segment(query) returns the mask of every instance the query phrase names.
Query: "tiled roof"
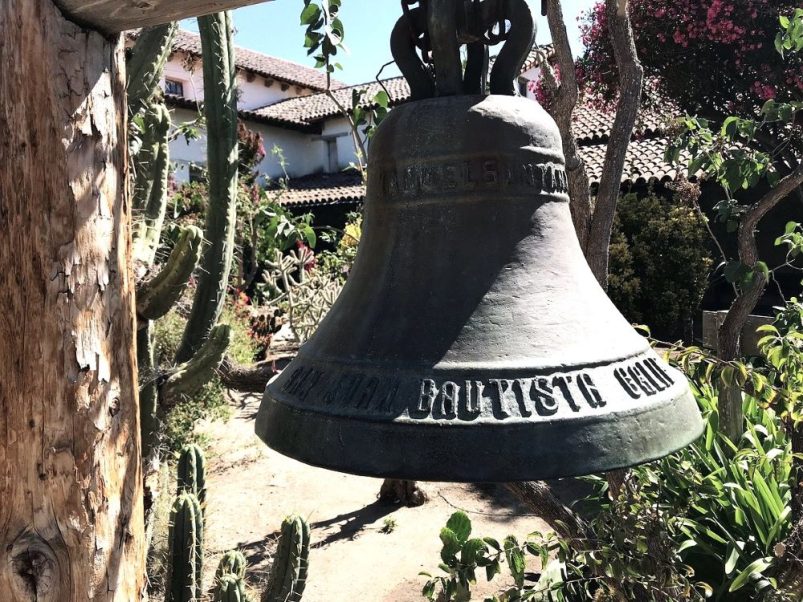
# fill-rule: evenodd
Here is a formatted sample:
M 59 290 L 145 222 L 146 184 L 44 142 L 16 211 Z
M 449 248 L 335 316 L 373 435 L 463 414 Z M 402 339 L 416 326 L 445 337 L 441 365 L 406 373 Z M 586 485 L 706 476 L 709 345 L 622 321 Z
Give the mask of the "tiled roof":
M 288 189 L 280 193 L 278 201 L 281 205 L 289 207 L 312 207 L 336 204 L 352 204 L 357 205 L 363 201 L 365 194 L 365 187 L 359 174 L 351 172 L 342 172 L 334 174 L 319 174 L 289 180 Z
M 607 141 L 615 116 L 615 111 L 604 111 L 588 105 L 580 105 L 575 110 L 573 116 L 573 124 L 575 137 L 580 145 L 587 144 L 596 144 Z M 651 137 L 661 133 L 664 129 L 665 121 L 677 114 L 670 106 L 641 110 L 636 122 L 634 134 L 635 138 Z
M 320 70 L 305 66 L 295 62 L 267 55 L 248 49 L 235 46 L 235 63 L 237 68 L 260 75 L 264 77 L 279 80 L 293 85 L 297 85 L 320 91 L 326 90 L 326 75 Z M 200 57 L 201 53 L 201 43 L 199 34 L 180 29 L 175 36 L 173 44 L 173 51 L 182 51 Z M 332 87 L 336 88 L 343 87 L 343 83 L 333 80 Z M 135 38 L 139 31 L 134 31 L 127 33 L 131 38 Z
M 630 183 L 637 184 L 674 179 L 678 169 L 664 162 L 664 155 L 667 144 L 666 138 L 660 137 L 648 139 L 635 139 L 630 142 L 627 151 L 621 180 L 624 185 Z M 585 163 L 591 186 L 598 185 L 601 177 L 607 144 L 594 144 L 596 145 L 580 146 L 579 151 Z
M 541 65 L 545 62 L 553 58 L 555 53 L 553 44 L 546 44 L 548 45 L 536 46 L 533 47 L 523 65 L 521 72 L 523 73 L 533 68 Z
M 255 112 L 242 109 L 238 111 L 238 116 L 244 120 L 272 125 L 283 128 L 316 134 L 320 134 L 321 130 L 320 125 L 303 122 L 296 122 L 278 117 L 274 117 L 255 113 Z M 197 101 L 186 98 L 182 96 L 164 94 L 165 103 L 171 107 L 183 108 L 199 112 L 201 111 L 201 105 Z
M 275 119 L 283 119 L 297 123 L 313 123 L 337 115 L 341 112 L 334 101 L 325 93 L 320 93 L 307 96 L 288 99 L 254 110 L 256 114 Z M 367 106 L 376 94 L 384 88 L 389 93 L 391 106 L 403 103 L 410 98 L 410 91 L 409 86 L 404 78 L 398 77 L 382 81 L 382 86 L 377 82 L 356 85 L 334 90 L 333 94 L 339 103 L 346 108 L 352 107 L 352 96 L 354 91 L 365 90 L 367 94 L 363 96 L 362 106 Z

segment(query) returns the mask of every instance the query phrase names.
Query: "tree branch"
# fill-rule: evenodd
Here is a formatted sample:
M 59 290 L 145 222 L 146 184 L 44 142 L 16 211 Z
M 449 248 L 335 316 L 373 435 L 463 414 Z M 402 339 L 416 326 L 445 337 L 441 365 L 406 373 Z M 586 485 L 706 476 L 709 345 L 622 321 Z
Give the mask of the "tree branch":
M 599 187 L 596 198 L 586 254 L 590 267 L 603 288 L 607 289 L 610 236 L 621 186 L 621 180 L 627 150 L 634 128 L 640 104 L 643 78 L 643 69 L 638 58 L 627 8 L 627 0 L 605 0 L 611 42 L 619 75 L 620 91 L 615 118 L 609 138 Z
M 550 83 L 554 83 L 555 98 L 548 110 L 555 120 L 561 134 L 567 174 L 569 182 L 570 206 L 575 229 L 582 248 L 586 252 L 592 213 L 590 186 L 585 164 L 579 153 L 578 147 L 572 124 L 572 119 L 579 95 L 574 61 L 566 29 L 560 0 L 547 0 L 547 17 L 560 75 L 559 84 L 552 79 Z M 544 69 L 544 75 L 549 83 L 552 74 L 547 64 Z

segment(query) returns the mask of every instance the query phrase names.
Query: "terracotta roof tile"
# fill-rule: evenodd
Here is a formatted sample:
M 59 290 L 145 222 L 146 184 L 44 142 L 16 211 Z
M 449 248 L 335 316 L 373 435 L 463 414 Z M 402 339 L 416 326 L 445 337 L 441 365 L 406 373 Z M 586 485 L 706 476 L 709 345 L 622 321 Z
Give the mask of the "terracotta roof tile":
M 281 205 L 289 207 L 312 207 L 336 204 L 357 205 L 364 200 L 365 190 L 360 174 L 345 172 L 333 174 L 318 174 L 289 180 L 288 189 L 280 193 L 278 201 Z
M 664 155 L 667 145 L 667 139 L 660 137 L 651 139 L 633 140 L 628 146 L 621 183 L 644 183 L 652 181 L 663 181 L 673 179 L 677 173 L 677 169 L 664 161 Z M 579 150 L 582 157 L 585 161 L 591 186 L 598 185 L 601 177 L 607 144 L 597 144 L 595 145 L 581 146 Z
M 305 66 L 295 62 L 267 55 L 248 49 L 236 45 L 235 60 L 237 68 L 257 74 L 267 78 L 273 78 L 294 85 L 298 85 L 320 91 L 326 89 L 326 75 L 320 70 Z M 201 57 L 201 45 L 200 36 L 196 33 L 180 29 L 176 34 L 173 44 L 173 50 L 186 52 L 194 56 Z M 336 88 L 344 86 L 344 84 L 333 79 L 331 87 Z M 128 32 L 129 37 L 136 38 L 138 31 Z
M 298 122 L 313 123 L 337 115 L 340 111 L 335 103 L 325 92 L 312 95 L 283 100 L 255 110 L 255 114 L 267 117 L 287 119 Z M 334 96 L 343 107 L 348 108 L 352 107 L 352 95 L 354 91 L 365 90 L 367 94 L 363 96 L 362 106 L 368 106 L 372 98 L 384 88 L 377 81 L 346 87 L 333 91 Z M 401 104 L 410 98 L 410 91 L 407 82 L 401 76 L 383 81 L 382 83 L 389 93 L 391 105 Z
M 589 144 L 596 144 L 607 141 L 615 116 L 615 111 L 608 112 L 586 105 L 576 107 L 573 117 L 573 125 L 575 137 L 580 145 Z M 663 131 L 665 121 L 676 114 L 670 107 L 641 110 L 636 122 L 634 137 L 639 138 L 648 138 L 659 134 Z
M 237 114 L 241 119 L 294 130 L 320 134 L 320 128 L 318 125 L 300 121 L 296 121 L 280 116 L 275 117 L 266 115 L 261 115 L 251 111 L 239 109 Z M 183 108 L 198 112 L 202 112 L 202 106 L 200 102 L 176 95 L 164 94 L 165 103 L 171 107 Z
M 555 53 L 553 44 L 539 46 L 537 45 L 533 47 L 523 65 L 521 71 L 523 73 L 533 68 L 541 65 L 545 62 L 552 59 Z

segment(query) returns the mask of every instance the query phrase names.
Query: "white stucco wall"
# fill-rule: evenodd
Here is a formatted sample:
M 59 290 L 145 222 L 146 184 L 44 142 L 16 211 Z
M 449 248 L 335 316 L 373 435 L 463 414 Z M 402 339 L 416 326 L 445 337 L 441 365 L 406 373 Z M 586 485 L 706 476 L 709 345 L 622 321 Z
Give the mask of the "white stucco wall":
M 338 155 L 338 168 L 341 170 L 345 169 L 352 163 L 357 163 L 357 154 L 351 133 L 350 126 L 347 120 L 342 117 L 336 117 L 326 121 L 322 130 L 322 136 L 326 139 L 335 139 L 337 143 Z M 365 145 L 367 151 L 367 142 Z
M 258 132 L 262 135 L 266 152 L 266 156 L 258 167 L 260 173 L 274 179 L 284 175 L 278 155 L 272 152 L 275 145 L 281 148 L 285 159 L 285 168 L 289 177 L 294 178 L 327 171 L 328 165 L 327 145 L 323 136 L 275 127 L 259 123 L 247 122 L 249 128 Z M 189 181 L 189 167 L 192 163 L 203 167 L 207 161 L 206 152 L 207 138 L 203 130 L 200 137 L 188 143 L 183 137 L 170 142 L 171 161 L 174 165 L 174 176 L 177 182 L 181 183 Z M 174 108 L 171 112 L 174 125 L 189 122 L 195 119 L 196 115 L 192 110 Z M 341 162 L 342 169 L 348 165 L 348 161 Z
M 239 90 L 238 107 L 242 110 L 252 110 L 287 99 L 312 94 L 313 90 L 260 76 L 239 71 L 236 77 L 236 83 Z M 188 100 L 199 101 L 203 100 L 203 82 L 202 65 L 200 59 L 181 53 L 174 53 L 166 64 L 160 84 L 164 90 L 166 78 L 182 83 L 184 95 Z

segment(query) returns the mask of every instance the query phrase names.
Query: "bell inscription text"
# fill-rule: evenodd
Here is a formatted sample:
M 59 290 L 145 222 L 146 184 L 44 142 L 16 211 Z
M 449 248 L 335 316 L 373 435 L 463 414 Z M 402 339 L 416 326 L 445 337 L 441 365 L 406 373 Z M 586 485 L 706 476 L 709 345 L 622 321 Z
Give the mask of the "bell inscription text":
M 615 408 L 609 406 L 609 399 L 631 399 L 633 404 L 648 402 L 650 398 L 675 385 L 676 381 L 672 374 L 654 358 L 647 355 L 609 365 L 564 373 L 557 372 L 525 377 L 475 378 L 438 378 L 434 376 L 422 378 L 384 378 L 357 370 L 327 372 L 301 362 L 281 384 L 280 391 L 300 404 L 318 408 L 325 407 L 331 412 L 348 414 L 357 410 L 362 415 L 397 418 L 414 421 L 459 422 L 473 421 L 478 419 L 528 421 L 564 416 L 592 415 L 605 409 L 627 411 L 628 404 Z
M 523 161 L 519 158 L 480 157 L 468 160 L 435 161 L 405 166 L 385 167 L 378 170 L 381 191 L 388 199 L 414 199 L 425 195 L 462 194 L 487 191 L 529 195 L 534 193 L 561 194 L 568 192 L 568 179 L 563 166 Z

